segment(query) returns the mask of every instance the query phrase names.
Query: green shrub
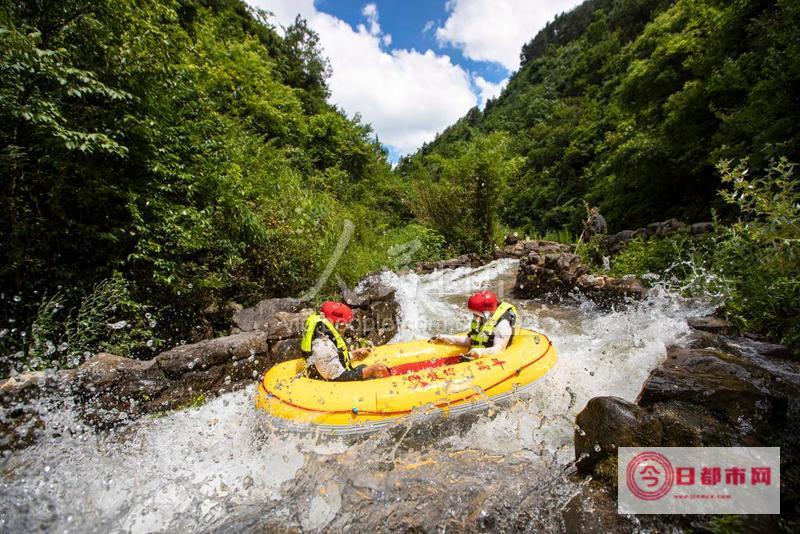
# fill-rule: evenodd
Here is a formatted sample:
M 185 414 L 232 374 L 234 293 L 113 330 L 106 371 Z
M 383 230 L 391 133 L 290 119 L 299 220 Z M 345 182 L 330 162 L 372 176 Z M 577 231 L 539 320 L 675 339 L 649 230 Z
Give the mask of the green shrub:
M 743 162 L 733 166 L 727 161 L 718 166 L 724 183 L 730 184 L 731 189 L 720 192 L 726 201 L 738 207 L 742 216 L 736 223 L 720 227 L 720 235 L 713 250 L 711 269 L 730 281 L 734 288 L 725 305 L 726 314 L 742 328 L 763 333 L 797 350 L 800 345 L 800 189 L 795 174 L 795 165 L 784 159 L 772 163 L 765 175 L 749 177 L 748 169 Z
M 764 176 L 748 177 L 748 168 L 743 164 L 722 163 L 719 167 L 723 182 L 732 188 L 719 193 L 727 202 L 738 207 L 742 218 L 728 225 L 715 220 L 715 233 L 697 237 L 681 234 L 661 239 L 633 240 L 617 255 L 611 259 L 611 276 L 658 274 L 671 286 L 690 296 L 716 296 L 722 299 L 724 314 L 742 329 L 761 333 L 796 350 L 800 347 L 800 214 L 800 190 L 794 176 L 795 166 L 784 159 L 773 163 Z M 590 244 L 578 250 L 595 265 L 596 246 Z
M 15 367 L 17 371 L 36 370 L 53 367 L 67 368 L 77 366 L 90 355 L 103 350 L 123 356 L 150 356 L 162 345 L 162 341 L 153 337 L 158 317 L 131 298 L 128 283 L 118 273 L 113 277 L 96 284 L 90 293 L 80 300 L 78 305 L 70 309 L 66 307 L 67 298 L 60 293 L 44 298 L 38 309 L 30 330 L 30 343 L 20 345 L 25 348 L 17 361 L 3 362 Z

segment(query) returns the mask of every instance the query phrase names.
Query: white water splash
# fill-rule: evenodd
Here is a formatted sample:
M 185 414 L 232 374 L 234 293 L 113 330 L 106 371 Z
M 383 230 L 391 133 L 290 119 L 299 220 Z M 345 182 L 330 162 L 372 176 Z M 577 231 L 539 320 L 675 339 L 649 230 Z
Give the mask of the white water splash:
M 139 532 L 203 530 L 209 524 L 257 510 L 258 517 L 311 530 L 324 528 L 346 513 L 338 484 L 327 478 L 319 493 L 308 494 L 305 504 L 288 500 L 302 471 L 331 477 L 344 472 L 363 472 L 363 463 L 376 458 L 398 465 L 419 462 L 419 458 L 448 451 L 476 450 L 544 465 L 567 465 L 572 459 L 573 419 L 591 397 L 610 394 L 633 401 L 649 372 L 665 357 L 665 346 L 678 340 L 687 330 L 685 318 L 709 311 L 703 305 L 690 303 L 664 291 L 655 291 L 647 300 L 622 311 L 603 313 L 587 302 L 574 308 L 512 299 L 520 309 L 522 325 L 548 334 L 560 355 L 556 366 L 524 400 L 464 419 L 466 425 L 442 425 L 437 429 L 407 429 L 401 438 L 415 443 L 410 453 L 385 434 L 363 438 L 354 445 L 338 439 L 280 433 L 264 426 L 253 405 L 254 388 L 227 394 L 200 407 L 142 420 L 115 431 L 87 432 L 69 410 L 56 411 L 46 424 L 64 429 L 56 437 L 51 434 L 32 447 L 5 455 L 0 466 L 0 531 Z M 471 315 L 464 309 L 467 296 L 475 290 L 488 289 L 509 296 L 516 269 L 515 260 L 501 260 L 477 269 L 464 268 L 425 275 L 384 273 L 382 280 L 396 288 L 402 316 L 397 341 L 466 329 Z M 415 471 L 398 470 L 399 476 L 420 476 Z M 289 512 L 292 506 L 304 509 L 300 515 Z M 486 479 L 487 488 L 498 482 Z

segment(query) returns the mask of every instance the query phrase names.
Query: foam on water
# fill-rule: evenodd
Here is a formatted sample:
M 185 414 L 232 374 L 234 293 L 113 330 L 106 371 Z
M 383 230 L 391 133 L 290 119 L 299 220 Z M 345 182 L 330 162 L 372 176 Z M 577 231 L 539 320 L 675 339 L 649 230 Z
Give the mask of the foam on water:
M 87 430 L 68 408 L 54 413 L 46 425 L 65 429 L 55 436 L 50 432 L 37 445 L 5 455 L 0 466 L 0 531 L 132 531 L 195 530 L 257 510 L 258 516 L 313 530 L 331 525 L 344 504 L 340 487 L 328 478 L 344 472 L 368 472 L 373 460 L 402 466 L 445 451 L 479 451 L 527 461 L 533 466 L 553 462 L 566 466 L 572 459 L 573 419 L 591 397 L 610 394 L 633 401 L 647 375 L 665 357 L 665 347 L 686 333 L 686 317 L 709 311 L 701 304 L 689 302 L 659 290 L 644 302 L 619 311 L 601 312 L 589 303 L 571 307 L 513 300 L 519 307 L 523 326 L 548 334 L 559 354 L 558 364 L 523 400 L 463 419 L 464 423 L 403 432 L 401 439 L 415 444 L 398 448 L 398 438 L 389 431 L 352 442 L 320 436 L 288 434 L 271 429 L 253 407 L 254 388 L 222 396 L 199 407 L 143 419 L 118 430 L 97 433 Z M 471 315 L 463 308 L 466 297 L 477 289 L 490 289 L 508 297 L 516 269 L 515 260 L 501 260 L 477 269 L 463 268 L 424 275 L 383 273 L 383 281 L 396 288 L 402 316 L 395 341 L 466 329 Z M 311 505 L 299 516 L 286 496 L 304 489 L 309 476 L 325 489 L 306 497 Z M 510 471 L 504 476 L 521 478 Z

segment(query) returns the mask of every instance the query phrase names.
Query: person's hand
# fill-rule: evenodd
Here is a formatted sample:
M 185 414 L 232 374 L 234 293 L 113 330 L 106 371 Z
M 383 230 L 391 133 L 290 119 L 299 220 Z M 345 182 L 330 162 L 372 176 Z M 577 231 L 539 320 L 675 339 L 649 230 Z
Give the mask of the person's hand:
M 370 353 L 372 349 L 364 347 L 366 348 L 362 348 L 354 349 L 351 353 L 351 357 L 356 360 L 360 360 L 366 358 Z
M 381 378 L 389 376 L 390 374 L 389 370 L 386 365 L 381 363 L 378 363 L 365 367 L 362 372 L 362 376 L 366 379 L 377 378 Z
M 480 357 L 482 355 L 476 350 L 478 349 L 471 349 L 463 356 L 468 359 L 475 359 Z
M 429 343 L 439 344 L 446 343 L 446 339 L 445 341 L 439 334 L 433 336 L 429 339 Z

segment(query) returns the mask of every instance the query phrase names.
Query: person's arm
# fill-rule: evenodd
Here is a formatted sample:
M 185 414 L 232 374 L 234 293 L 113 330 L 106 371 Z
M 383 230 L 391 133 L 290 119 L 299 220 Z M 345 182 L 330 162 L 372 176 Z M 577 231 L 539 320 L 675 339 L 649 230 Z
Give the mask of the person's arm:
M 499 322 L 495 327 L 493 345 L 490 347 L 472 349 L 470 353 L 479 357 L 496 354 L 503 351 L 507 347 L 513 332 L 513 330 L 508 320 L 504 319 Z
M 331 380 L 336 381 L 355 381 L 364 379 L 363 372 L 367 366 L 363 364 L 357 367 L 350 370 L 345 370 L 335 378 Z
M 461 346 L 469 346 L 470 342 L 469 336 L 461 336 L 453 335 L 437 334 L 431 340 Z

